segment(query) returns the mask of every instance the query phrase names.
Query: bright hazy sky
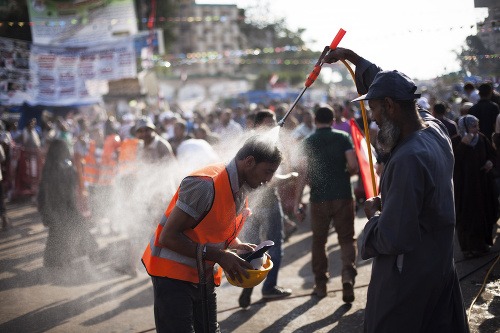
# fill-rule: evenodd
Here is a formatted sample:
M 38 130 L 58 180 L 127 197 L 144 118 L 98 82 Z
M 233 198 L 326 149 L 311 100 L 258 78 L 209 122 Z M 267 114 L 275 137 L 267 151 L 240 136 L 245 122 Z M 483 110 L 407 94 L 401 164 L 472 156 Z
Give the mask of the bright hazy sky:
M 487 14 L 487 8 L 475 9 L 473 0 L 423 0 L 411 2 L 400 0 L 348 0 L 344 1 L 310 0 L 305 1 L 289 0 L 197 0 L 197 3 L 224 4 L 235 4 L 241 8 L 260 8 L 255 11 L 257 16 L 271 18 L 284 18 L 289 29 L 305 28 L 304 38 L 308 46 L 314 50 L 322 50 L 325 45 L 329 45 L 340 28 L 348 31 L 339 46 L 349 48 L 385 69 L 397 69 L 415 79 L 428 79 L 448 72 L 460 70 L 454 51 L 460 51 L 468 35 L 476 34 L 476 23 L 483 21 Z

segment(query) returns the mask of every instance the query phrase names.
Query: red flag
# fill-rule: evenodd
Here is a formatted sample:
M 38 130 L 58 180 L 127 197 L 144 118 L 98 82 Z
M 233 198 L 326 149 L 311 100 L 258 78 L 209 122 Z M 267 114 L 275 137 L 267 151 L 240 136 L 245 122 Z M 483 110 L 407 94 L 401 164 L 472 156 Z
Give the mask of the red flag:
M 378 195 L 379 189 L 379 176 L 374 172 L 375 177 L 376 191 L 378 193 L 373 193 L 371 170 L 368 156 L 368 147 L 365 138 L 353 118 L 351 118 L 350 121 L 351 129 L 351 133 L 356 154 L 358 161 L 360 172 L 365 192 L 366 198 L 369 198 Z M 375 148 L 371 147 L 372 155 L 372 162 L 374 163 L 376 160 L 374 153 L 374 149 Z

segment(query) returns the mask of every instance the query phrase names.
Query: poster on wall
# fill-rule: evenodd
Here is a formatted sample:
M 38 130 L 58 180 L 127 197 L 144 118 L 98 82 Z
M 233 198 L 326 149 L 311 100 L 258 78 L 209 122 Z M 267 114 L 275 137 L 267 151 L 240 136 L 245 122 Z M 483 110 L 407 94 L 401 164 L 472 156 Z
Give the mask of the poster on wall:
M 77 103 L 92 102 L 101 97 L 99 94 L 91 94 L 88 89 L 89 83 L 93 81 L 98 82 L 137 77 L 136 57 L 133 39 L 127 38 L 120 42 L 109 43 L 101 46 L 77 47 L 62 47 L 33 45 L 31 50 L 30 65 L 32 80 L 32 94 L 37 104 L 62 105 Z
M 29 66 L 31 44 L 27 42 L 23 41 L 6 38 L 0 38 L 0 105 L 20 105 L 25 101 L 30 99 L 31 81 Z
M 134 0 L 27 0 L 31 24 L 32 38 L 34 44 L 49 45 L 58 45 L 73 46 L 104 43 L 113 41 L 120 37 L 131 36 L 137 33 L 137 25 L 134 4 Z

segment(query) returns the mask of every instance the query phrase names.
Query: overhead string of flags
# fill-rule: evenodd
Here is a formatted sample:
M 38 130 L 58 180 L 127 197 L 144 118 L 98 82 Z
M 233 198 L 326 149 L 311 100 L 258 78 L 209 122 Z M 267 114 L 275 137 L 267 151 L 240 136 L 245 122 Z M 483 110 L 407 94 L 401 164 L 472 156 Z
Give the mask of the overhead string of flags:
M 216 51 L 212 51 L 188 53 L 170 54 L 162 56 L 154 55 L 152 61 L 159 66 L 170 67 L 191 65 L 203 63 L 212 63 L 222 60 L 245 65 L 262 64 L 290 66 L 309 65 L 316 63 L 315 57 L 311 54 L 312 50 L 306 47 L 294 46 L 287 45 L 282 47 L 254 48 L 230 50 L 226 50 L 221 52 Z M 288 59 L 258 57 L 262 55 L 269 55 L 282 53 L 284 52 L 293 52 L 295 53 L 304 52 L 304 58 Z M 500 58 L 500 54 L 485 54 L 483 55 L 474 55 L 460 56 L 465 60 L 490 59 L 496 59 Z M 16 40 L 16 42 L 26 44 L 32 44 L 26 41 Z
M 496 59 L 500 58 L 500 54 L 487 54 L 483 55 L 477 55 L 465 56 L 461 56 L 462 59 L 467 60 L 487 59 Z
M 143 23 L 148 23 L 151 19 L 157 22 L 189 23 L 218 22 L 245 21 L 248 17 L 239 16 L 235 18 L 228 16 L 187 16 L 185 17 L 169 17 L 145 18 L 139 19 Z M 458 30 L 468 29 L 471 30 L 476 28 L 478 32 L 485 32 L 500 31 L 500 23 L 496 21 L 492 21 L 487 24 L 483 23 L 477 23 L 477 25 L 460 25 L 445 27 L 422 29 L 423 28 L 409 29 L 399 33 L 411 33 L 434 32 Z M 37 25 L 44 26 L 61 26 L 83 24 L 87 23 L 85 18 L 79 19 L 74 18 L 70 20 L 57 20 L 25 21 L 0 21 L 0 28 L 4 25 L 14 26 L 15 25 L 22 27 L 26 25 L 33 26 Z M 129 18 L 125 19 L 119 18 L 110 18 L 108 19 L 99 19 L 99 23 L 114 25 L 123 22 L 130 23 L 137 22 L 138 20 Z

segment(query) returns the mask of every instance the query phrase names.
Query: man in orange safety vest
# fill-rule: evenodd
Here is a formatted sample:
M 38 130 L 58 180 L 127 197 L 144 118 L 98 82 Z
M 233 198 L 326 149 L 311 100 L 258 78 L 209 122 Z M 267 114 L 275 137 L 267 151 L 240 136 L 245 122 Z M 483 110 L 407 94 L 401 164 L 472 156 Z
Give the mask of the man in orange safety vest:
M 143 255 L 142 260 L 149 275 L 151 275 L 154 288 L 154 313 L 157 332 L 185 332 L 202 331 L 203 316 L 202 301 L 206 301 L 208 305 L 208 324 L 211 332 L 220 332 L 216 314 L 216 298 L 214 286 L 220 284 L 222 267 L 230 278 L 242 281 L 242 277 L 249 277 L 247 270 L 253 267 L 230 250 L 252 251 L 253 247 L 249 244 L 241 242 L 237 236 L 249 213 L 246 196 L 248 190 L 254 189 L 271 180 L 282 159 L 281 151 L 268 139 L 253 137 L 248 139 L 232 160 L 227 164 L 222 163 L 208 166 L 192 173 L 182 181 L 158 225 L 154 234 Z M 196 265 L 197 251 L 202 251 L 202 255 L 206 262 L 204 274 L 208 283 L 207 299 L 203 299 L 196 285 L 199 281 L 199 273 Z M 215 268 L 215 263 L 221 267 Z

